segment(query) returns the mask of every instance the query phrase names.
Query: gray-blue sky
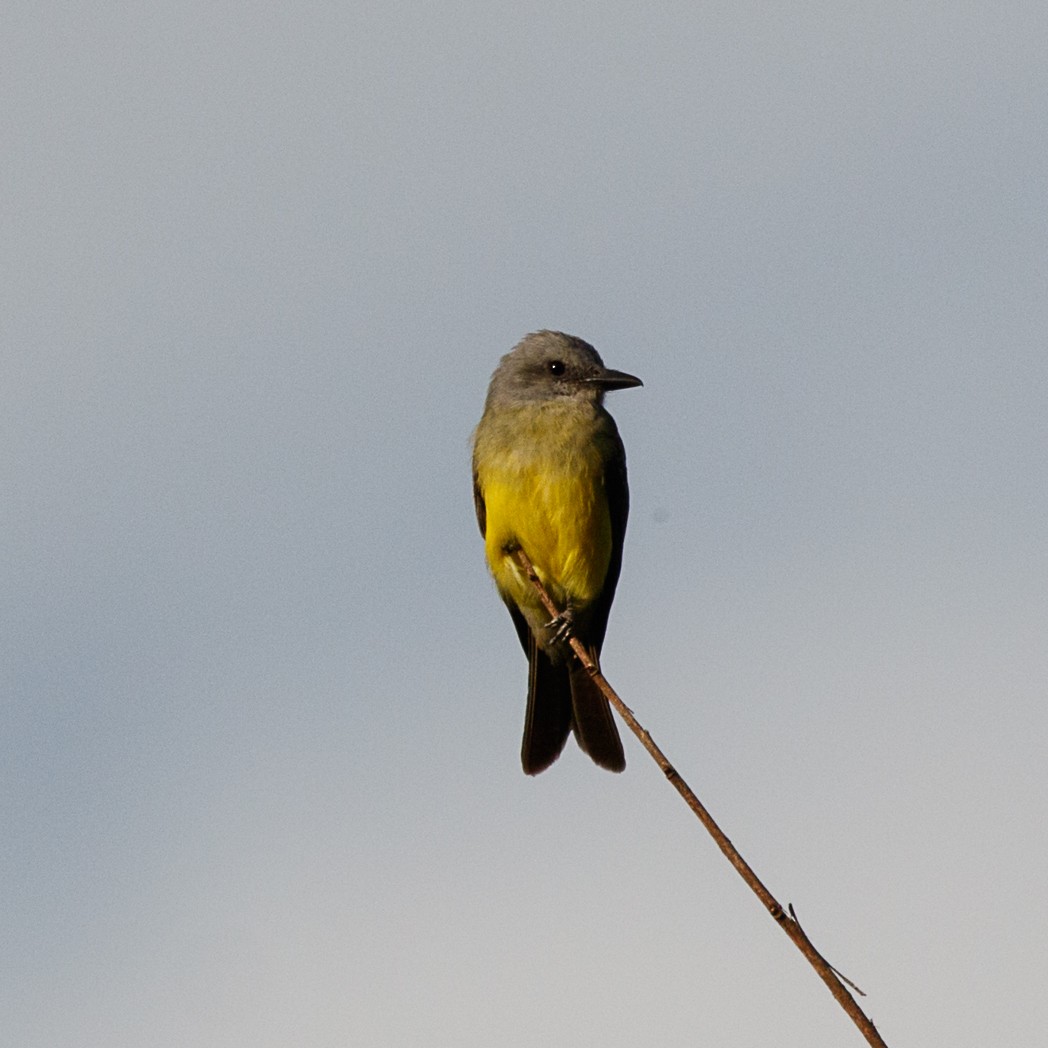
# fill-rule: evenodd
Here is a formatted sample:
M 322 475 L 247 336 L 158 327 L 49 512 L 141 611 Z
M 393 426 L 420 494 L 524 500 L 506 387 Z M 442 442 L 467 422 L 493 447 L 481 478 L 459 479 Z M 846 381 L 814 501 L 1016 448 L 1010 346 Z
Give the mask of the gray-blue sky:
M 1043 56 L 1048 16 L 1038 4 L 704 5 L 303 4 L 160 3 L 146 6 L 9 4 L 3 36 L 2 464 L 3 829 L 0 1024 L 22 1046 L 488 1045 L 857 1043 L 859 1037 L 632 742 L 625 776 L 604 775 L 573 751 L 536 781 L 518 770 L 525 670 L 509 621 L 485 575 L 469 494 L 468 439 L 496 360 L 526 331 L 549 325 L 584 336 L 646 387 L 608 399 L 628 447 L 634 511 L 604 665 L 609 675 L 780 899 L 793 902 L 818 945 L 870 993 L 866 1003 L 890 1044 L 1032 1044 L 1045 937 L 1046 568 L 1048 71 Z

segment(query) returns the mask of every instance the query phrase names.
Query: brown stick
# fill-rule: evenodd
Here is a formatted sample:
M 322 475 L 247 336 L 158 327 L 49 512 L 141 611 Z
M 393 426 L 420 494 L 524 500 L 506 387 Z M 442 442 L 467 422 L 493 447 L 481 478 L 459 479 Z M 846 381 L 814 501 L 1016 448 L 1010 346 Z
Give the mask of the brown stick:
M 807 959 L 838 1002 L 863 1034 L 872 1048 L 888 1048 L 873 1023 L 865 1014 L 831 967 L 814 946 L 794 916 L 787 914 L 749 866 L 700 801 L 604 677 L 579 640 L 570 635 L 569 642 L 576 656 L 604 694 L 712 837 L 725 856 L 783 930 Z M 559 611 L 549 596 L 525 552 L 518 548 L 514 555 L 552 619 L 559 615 Z

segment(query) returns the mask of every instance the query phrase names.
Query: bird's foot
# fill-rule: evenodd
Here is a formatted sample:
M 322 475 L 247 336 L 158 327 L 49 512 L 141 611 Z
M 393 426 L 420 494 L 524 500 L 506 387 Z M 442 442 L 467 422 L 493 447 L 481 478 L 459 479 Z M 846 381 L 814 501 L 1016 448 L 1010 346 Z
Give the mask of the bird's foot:
M 568 643 L 572 635 L 575 615 L 573 606 L 569 602 L 563 611 L 546 623 L 546 629 L 552 631 L 551 639 L 553 643 L 559 645 Z

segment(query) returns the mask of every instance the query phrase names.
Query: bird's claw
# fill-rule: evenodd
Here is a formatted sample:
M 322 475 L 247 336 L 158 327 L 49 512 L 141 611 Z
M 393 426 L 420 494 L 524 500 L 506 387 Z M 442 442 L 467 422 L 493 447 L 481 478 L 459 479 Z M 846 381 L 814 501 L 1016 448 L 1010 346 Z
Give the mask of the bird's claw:
M 549 621 L 546 625 L 546 629 L 552 631 L 551 641 L 555 644 L 566 644 L 571 639 L 574 622 L 574 610 L 570 605 Z

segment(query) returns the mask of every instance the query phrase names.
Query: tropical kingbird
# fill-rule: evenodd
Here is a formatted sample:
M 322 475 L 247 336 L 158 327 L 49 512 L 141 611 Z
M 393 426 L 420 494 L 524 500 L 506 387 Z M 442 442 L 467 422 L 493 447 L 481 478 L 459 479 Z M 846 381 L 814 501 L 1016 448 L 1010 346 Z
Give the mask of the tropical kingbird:
M 567 643 L 568 629 L 598 661 L 619 573 L 628 512 L 628 493 L 625 454 L 615 423 L 603 406 L 605 391 L 642 385 L 640 378 L 606 368 L 596 350 L 580 338 L 546 330 L 528 335 L 502 359 L 492 376 L 484 411 L 473 437 L 473 474 L 475 506 L 489 566 L 529 661 L 528 699 L 522 750 L 523 771 L 533 776 L 557 759 L 570 731 L 594 762 L 614 772 L 624 769 L 625 757 L 609 704 Z M 518 548 L 525 552 L 561 614 L 552 621 L 514 556 Z

